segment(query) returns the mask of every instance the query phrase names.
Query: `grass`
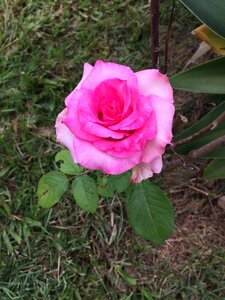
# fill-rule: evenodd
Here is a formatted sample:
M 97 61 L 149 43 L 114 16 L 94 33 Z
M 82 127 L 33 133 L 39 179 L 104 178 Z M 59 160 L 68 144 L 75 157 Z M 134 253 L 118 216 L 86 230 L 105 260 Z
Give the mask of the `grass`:
M 93 63 L 99 58 L 131 66 L 135 70 L 150 68 L 149 36 L 150 32 L 148 1 L 93 1 L 51 0 L 41 1 L 5 0 L 0 3 L 2 33 L 0 35 L 0 113 L 1 124 L 0 133 L 0 300 L 17 299 L 71 300 L 77 299 L 221 299 L 225 296 L 224 285 L 224 260 L 225 254 L 219 243 L 209 240 L 215 228 L 194 230 L 177 238 L 177 234 L 184 229 L 181 223 L 175 231 L 175 236 L 164 245 L 156 247 L 133 234 L 126 220 L 120 199 L 115 198 L 112 204 L 110 200 L 102 199 L 97 214 L 93 216 L 79 210 L 68 193 L 53 209 L 44 210 L 37 206 L 36 188 L 39 179 L 43 173 L 57 168 L 54 162 L 54 156 L 61 147 L 55 141 L 54 124 L 56 116 L 63 107 L 63 99 L 81 78 L 83 62 Z M 183 41 L 183 36 L 192 30 L 192 19 L 183 7 L 178 6 L 172 39 L 172 48 L 178 49 L 178 58 L 173 58 L 176 66 L 171 72 L 180 67 L 181 61 L 176 65 L 188 40 Z M 168 15 L 168 1 L 163 1 L 161 15 L 162 24 L 161 31 L 165 32 Z M 204 230 L 209 234 L 203 242 L 200 238 Z M 136 285 L 130 285 L 130 277 L 136 279 Z M 112 228 L 118 228 L 115 236 Z M 180 251 L 184 245 L 188 251 Z M 218 240 L 222 234 L 218 229 Z M 203 218 L 204 214 L 196 217 Z M 176 249 L 177 243 L 181 248 Z

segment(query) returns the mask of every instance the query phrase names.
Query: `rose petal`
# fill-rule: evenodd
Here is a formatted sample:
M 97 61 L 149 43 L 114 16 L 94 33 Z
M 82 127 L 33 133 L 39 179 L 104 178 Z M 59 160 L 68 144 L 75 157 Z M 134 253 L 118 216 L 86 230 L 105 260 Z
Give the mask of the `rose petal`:
M 137 80 L 135 74 L 131 69 L 131 68 L 118 64 L 110 62 L 104 62 L 100 60 L 98 60 L 95 64 L 93 69 L 92 71 L 86 79 L 82 82 L 81 87 L 87 88 L 93 90 L 102 82 L 108 79 L 112 79 L 116 78 L 117 79 L 126 80 L 128 85 L 133 87 L 137 87 Z
M 95 117 L 94 113 L 91 108 L 92 108 L 90 104 L 87 108 L 86 104 L 92 101 L 93 93 L 92 91 L 85 89 L 80 90 L 75 90 L 73 96 L 73 101 L 68 102 L 67 110 L 67 114 L 64 120 L 64 124 L 68 127 L 73 134 L 85 140 L 93 141 L 97 140 L 101 137 L 102 138 L 106 138 L 121 139 L 126 135 L 121 132 L 113 131 L 95 122 L 89 121 L 96 118 Z M 82 115 L 80 112 L 80 103 L 83 108 L 86 107 L 86 111 Z M 83 107 L 82 105 L 83 102 Z
M 73 100 L 73 94 L 75 90 L 80 89 L 82 83 L 88 76 L 91 72 L 93 68 L 94 67 L 89 64 L 90 63 L 85 63 L 83 69 L 83 75 L 81 80 L 74 90 L 67 96 L 65 100 L 65 104 L 68 105 L 68 103 L 69 103 L 72 98 Z
M 162 157 L 163 156 L 158 156 L 160 157 L 157 157 L 153 160 L 151 161 L 150 165 L 153 172 L 154 173 L 159 174 L 161 171 L 163 166 Z
M 127 159 L 128 158 L 121 159 L 115 158 L 101 151 L 94 147 L 91 143 L 81 140 L 74 136 L 66 125 L 61 122 L 66 117 L 67 109 L 64 109 L 58 116 L 56 122 L 56 133 L 57 139 L 60 143 L 64 145 L 69 149 L 73 159 L 75 163 L 78 163 L 85 167 L 89 169 L 96 170 L 100 170 L 108 174 L 120 174 L 134 167 L 138 162 L 140 158 L 135 155 Z
M 55 129 L 56 127 L 56 135 L 57 141 L 58 141 L 69 149 L 72 154 L 73 151 L 73 135 L 66 125 L 63 123 L 62 122 L 65 118 L 67 114 L 67 108 L 65 108 L 58 116 L 56 120 Z
M 152 161 L 156 159 L 157 157 L 161 157 L 165 150 L 165 147 L 161 145 L 159 141 L 158 141 L 156 137 L 154 140 L 150 141 L 147 142 L 145 146 L 144 150 L 142 154 L 141 162 L 147 163 L 148 164 Z
M 132 175 L 130 180 L 135 183 L 139 183 L 143 180 L 144 180 L 153 176 L 153 172 L 151 168 L 152 167 L 146 164 L 142 163 L 134 167 L 132 171 Z
M 172 139 L 173 135 L 172 134 L 172 126 L 174 113 L 175 109 L 174 110 L 174 105 L 171 103 L 166 102 L 165 100 L 155 96 L 151 98 L 151 105 L 156 117 L 157 127 L 157 141 L 158 141 L 164 146 L 170 143 Z
M 117 158 L 110 155 L 97 149 L 92 143 L 84 141 L 74 137 L 73 140 L 73 148 L 71 153 L 75 161 L 85 167 L 89 169 L 96 170 L 100 170 L 107 174 L 119 174 L 123 173 L 132 168 L 138 163 L 140 157 L 136 155 L 132 155 L 128 158 Z
M 125 116 L 124 115 L 122 121 L 109 127 L 110 129 L 117 130 L 134 130 L 139 128 L 143 126 L 150 115 L 152 111 L 151 102 L 149 98 L 141 95 L 135 94 L 135 95 L 131 95 L 131 97 L 133 96 L 132 105 L 132 109 L 127 117 Z
M 84 66 L 83 71 L 83 75 L 81 80 L 77 86 L 77 87 L 75 88 L 80 89 L 81 86 L 83 82 L 90 74 L 93 69 L 93 66 L 88 63 L 85 63 Z
M 89 120 L 96 123 L 101 124 L 108 127 L 116 122 L 121 118 L 123 111 L 124 106 L 124 102 L 123 97 L 126 90 L 126 82 L 118 79 L 110 79 L 104 81 L 98 85 L 94 92 L 90 91 L 93 95 L 90 97 L 86 97 L 83 102 L 82 100 L 79 105 L 79 110 L 82 118 L 86 119 L 88 117 Z M 114 103 L 114 110 L 110 111 L 113 105 Z M 125 86 L 125 91 L 123 90 Z M 126 99 L 126 93 L 125 96 Z
M 140 183 L 141 181 L 151 177 L 153 176 L 153 172 L 157 174 L 161 172 L 163 164 L 162 163 L 162 157 L 160 156 L 158 157 L 156 157 L 152 162 L 147 164 L 145 163 L 141 163 L 134 167 L 132 171 L 131 181 L 136 183 Z
M 162 74 L 156 69 L 146 69 L 148 70 L 143 70 L 135 73 L 138 81 L 139 91 L 145 96 L 151 95 L 152 94 L 157 96 L 165 100 L 165 102 L 173 103 L 173 91 L 169 81 L 166 75 Z
M 117 141 L 101 140 L 93 142 L 93 143 L 99 150 L 104 151 L 105 151 L 110 154 L 117 157 L 128 157 L 130 153 L 141 150 L 143 151 L 147 140 L 152 140 L 155 136 L 157 132 L 155 117 L 154 113 L 152 113 L 146 121 L 144 126 L 141 128 L 132 133 L 128 137 L 123 139 L 124 140 Z
M 91 95 L 89 95 L 87 90 L 81 90 L 83 91 L 78 90 L 74 90 L 73 97 L 73 101 L 69 101 L 66 112 L 62 121 L 68 128 L 73 134 L 82 139 L 90 141 L 95 141 L 99 139 L 96 135 L 92 135 L 91 133 L 84 130 L 83 126 L 80 121 L 79 114 L 79 109 L 78 105 L 80 100 L 81 102 L 84 96 L 88 97 Z

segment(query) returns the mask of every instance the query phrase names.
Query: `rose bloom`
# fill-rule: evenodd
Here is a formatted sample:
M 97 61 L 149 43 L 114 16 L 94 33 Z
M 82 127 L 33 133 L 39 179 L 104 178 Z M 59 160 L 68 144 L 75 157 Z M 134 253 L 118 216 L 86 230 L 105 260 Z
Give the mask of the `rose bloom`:
M 89 63 L 84 63 L 83 77 L 77 86 L 67 97 L 65 101 L 66 108 L 58 115 L 56 122 L 56 130 L 57 140 L 68 148 L 75 163 L 78 163 L 86 168 L 94 170 L 100 170 L 107 174 L 120 174 L 132 169 L 131 181 L 139 182 L 160 172 L 162 168 L 162 158 L 166 145 L 170 143 L 172 138 L 172 122 L 174 113 L 173 92 L 167 77 L 155 69 L 143 70 L 135 73 L 129 67 L 109 62 L 98 60 L 93 67 Z

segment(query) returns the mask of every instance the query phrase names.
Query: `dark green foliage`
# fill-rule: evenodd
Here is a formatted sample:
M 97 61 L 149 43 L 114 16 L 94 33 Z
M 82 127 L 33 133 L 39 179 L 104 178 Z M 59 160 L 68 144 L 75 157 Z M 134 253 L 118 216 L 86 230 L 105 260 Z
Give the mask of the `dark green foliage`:
M 96 210 L 98 206 L 99 196 L 98 198 L 97 187 L 95 181 L 91 177 L 86 174 L 77 177 L 73 180 L 72 187 L 72 192 L 75 200 L 79 207 L 80 207 L 85 211 L 92 213 L 94 213 Z
M 153 184 L 147 181 L 145 181 L 138 185 L 133 185 L 129 188 L 127 197 L 126 202 L 126 209 L 129 221 L 136 232 L 146 239 L 150 240 L 157 244 L 163 243 L 171 234 L 173 230 L 174 222 L 174 217 L 173 208 L 169 200 L 162 190 Z

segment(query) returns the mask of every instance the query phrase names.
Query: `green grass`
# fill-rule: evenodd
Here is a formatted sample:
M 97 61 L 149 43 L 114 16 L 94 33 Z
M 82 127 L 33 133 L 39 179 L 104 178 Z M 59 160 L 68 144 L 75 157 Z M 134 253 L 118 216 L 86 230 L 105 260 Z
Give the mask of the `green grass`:
M 57 168 L 53 158 L 61 146 L 55 143 L 54 123 L 57 115 L 64 106 L 64 98 L 79 81 L 84 62 L 94 63 L 99 58 L 131 66 L 135 70 L 151 67 L 150 58 L 149 39 L 150 29 L 148 1 L 119 0 L 115 1 L 93 1 L 51 0 L 41 1 L 5 0 L 0 3 L 1 26 L 3 30 L 0 34 L 0 175 L 0 300 L 17 299 L 71 300 L 76 299 L 141 299 L 145 299 L 141 290 L 146 289 L 153 299 L 221 299 L 224 295 L 224 252 L 208 243 L 208 248 L 214 250 L 206 257 L 202 257 L 202 247 L 199 252 L 195 249 L 173 268 L 171 252 L 163 256 L 164 246 L 156 247 L 134 235 L 126 221 L 121 200 L 116 198 L 112 204 L 111 200 L 103 199 L 96 215 L 84 214 L 75 204 L 70 195 L 66 194 L 62 201 L 52 209 L 44 210 L 37 206 L 36 188 L 39 179 L 43 173 Z M 178 18 L 174 25 L 178 33 L 172 39 L 182 40 L 181 32 L 192 31 L 192 20 L 180 5 L 177 14 Z M 162 22 L 165 26 L 168 19 L 168 1 L 164 1 L 162 7 Z M 136 279 L 137 285 L 133 287 L 129 285 L 128 275 Z M 126 274 L 121 277 L 114 266 L 119 266 Z M 113 239 L 112 217 L 117 231 Z

